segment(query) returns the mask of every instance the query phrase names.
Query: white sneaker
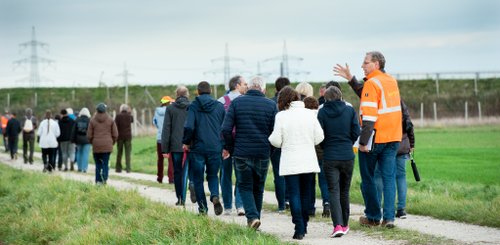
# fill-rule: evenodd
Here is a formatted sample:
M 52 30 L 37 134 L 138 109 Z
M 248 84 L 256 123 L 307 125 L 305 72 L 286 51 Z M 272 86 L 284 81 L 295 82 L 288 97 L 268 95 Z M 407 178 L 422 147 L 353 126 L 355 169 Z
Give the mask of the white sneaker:
M 238 216 L 244 216 L 245 214 L 245 212 L 243 208 L 237 208 L 237 212 Z
M 232 209 L 225 209 L 224 211 L 224 215 L 231 215 L 232 211 Z

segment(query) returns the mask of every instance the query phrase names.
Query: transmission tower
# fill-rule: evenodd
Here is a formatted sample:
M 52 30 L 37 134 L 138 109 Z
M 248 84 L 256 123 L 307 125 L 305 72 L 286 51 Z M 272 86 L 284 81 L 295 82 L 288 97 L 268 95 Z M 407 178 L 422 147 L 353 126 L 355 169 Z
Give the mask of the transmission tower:
M 126 63 L 124 63 L 124 69 L 122 73 L 116 75 L 123 77 L 124 84 L 125 88 L 125 104 L 129 105 L 128 104 L 128 78 L 129 76 L 133 76 L 134 75 L 128 72 Z
M 32 30 L 31 41 L 19 44 L 20 52 L 29 46 L 31 49 L 31 55 L 23 59 L 19 60 L 13 62 L 15 66 L 14 69 L 24 63 L 30 63 L 30 70 L 29 81 L 31 87 L 38 87 L 40 84 L 39 63 L 46 63 L 49 65 L 55 61 L 38 56 L 37 51 L 37 47 L 40 47 L 44 49 L 48 52 L 48 44 L 43 42 L 37 41 L 35 34 L 35 28 L 33 25 Z
M 281 77 L 285 77 L 289 78 L 290 73 L 294 74 L 295 75 L 304 74 L 308 74 L 311 72 L 294 69 L 290 70 L 289 67 L 289 61 L 291 60 L 300 61 L 298 62 L 303 61 L 303 57 L 289 56 L 287 50 L 286 41 L 284 41 L 283 46 L 283 52 L 281 56 L 277 56 L 272 58 L 269 58 L 262 61 L 265 63 L 271 61 L 280 61 L 280 72 L 279 72 Z
M 225 46 L 225 55 L 222 57 L 217 58 L 211 60 L 212 63 L 222 61 L 224 62 L 224 67 L 219 69 L 209 70 L 211 71 L 204 72 L 204 74 L 218 74 L 223 73 L 224 75 L 224 85 L 226 90 L 229 89 L 229 81 L 231 74 L 231 69 L 230 65 L 231 61 L 238 61 L 242 63 L 245 63 L 243 59 L 234 57 L 230 57 L 229 54 L 228 43 L 226 43 Z

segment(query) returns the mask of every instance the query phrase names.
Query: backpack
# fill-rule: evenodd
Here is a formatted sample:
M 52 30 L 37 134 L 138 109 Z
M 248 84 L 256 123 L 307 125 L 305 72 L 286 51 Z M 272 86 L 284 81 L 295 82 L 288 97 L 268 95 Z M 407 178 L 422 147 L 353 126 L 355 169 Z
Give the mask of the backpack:
M 32 120 L 27 118 L 26 119 L 23 127 L 23 131 L 26 133 L 30 133 L 34 129 Z
M 86 135 L 87 133 L 88 125 L 88 121 L 78 121 L 76 124 L 76 130 L 78 135 Z

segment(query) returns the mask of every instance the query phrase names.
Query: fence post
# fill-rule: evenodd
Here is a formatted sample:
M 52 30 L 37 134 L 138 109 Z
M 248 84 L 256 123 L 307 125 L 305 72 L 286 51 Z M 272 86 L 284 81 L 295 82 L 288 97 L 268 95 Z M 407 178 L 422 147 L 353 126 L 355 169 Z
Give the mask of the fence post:
M 423 127 L 424 125 L 424 105 L 423 101 L 420 105 L 420 126 Z
M 37 92 L 35 92 L 34 99 L 34 107 L 36 108 L 37 107 L 37 103 L 38 97 Z
M 438 73 L 436 73 L 436 81 L 435 79 L 436 91 L 437 97 L 439 97 L 439 80 L 440 74 Z
M 72 101 L 76 100 L 75 99 L 75 90 L 73 89 L 71 93 L 72 95 Z
M 436 102 L 433 102 L 434 117 L 434 121 L 436 124 L 437 120 L 437 107 Z
M 134 119 L 132 128 L 133 130 L 133 135 L 136 136 L 137 136 L 137 122 L 138 124 L 137 117 L 137 111 L 134 107 L 134 109 L 132 109 L 132 114 Z
M 479 100 L 478 103 L 478 111 L 479 121 L 483 120 L 482 119 L 481 103 Z
M 475 73 L 474 84 L 474 92 L 477 97 L 478 92 L 477 83 L 479 79 L 479 72 L 477 72 Z
M 465 122 L 466 126 L 468 122 L 468 103 L 469 102 L 465 101 Z
M 217 86 L 214 82 L 213 88 L 214 86 L 213 92 L 214 90 L 214 98 L 218 99 L 216 98 L 218 98 L 217 93 Z
M 7 107 L 10 111 L 10 93 L 8 93 L 7 96 Z

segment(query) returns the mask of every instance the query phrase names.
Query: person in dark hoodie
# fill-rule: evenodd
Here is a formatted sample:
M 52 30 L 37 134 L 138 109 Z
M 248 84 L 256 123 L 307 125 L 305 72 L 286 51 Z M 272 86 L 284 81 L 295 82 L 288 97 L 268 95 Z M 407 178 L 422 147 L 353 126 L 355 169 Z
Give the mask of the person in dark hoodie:
M 217 175 L 222 161 L 222 150 L 223 142 L 221 136 L 221 126 L 225 116 L 225 112 L 223 104 L 217 101 L 210 96 L 211 92 L 210 84 L 205 81 L 201 81 L 197 87 L 198 95 L 188 108 L 188 113 L 187 120 L 184 126 L 183 144 L 185 149 L 189 149 L 190 153 L 189 156 L 190 166 L 192 167 L 196 197 L 200 214 L 206 214 L 208 211 L 207 203 L 203 185 L 204 171 L 206 169 L 208 185 L 210 192 L 210 199 L 214 206 L 215 215 L 219 215 L 223 212 L 223 208 L 219 199 L 219 183 Z
M 330 237 L 338 237 L 346 234 L 349 230 L 348 224 L 350 211 L 349 206 L 349 190 L 351 182 L 355 156 L 352 147 L 360 133 L 360 128 L 357 115 L 353 108 L 342 101 L 342 94 L 337 87 L 331 86 L 325 92 L 325 103 L 318 113 L 318 119 L 323 129 L 325 138 L 321 144 L 323 151 L 323 169 L 327 182 L 330 195 L 330 208 L 331 218 L 333 222 L 333 231 Z
M 174 183 L 176 195 L 178 199 L 176 205 L 184 205 L 185 201 L 183 197 L 184 189 L 184 174 L 185 170 L 183 163 L 184 152 L 182 143 L 184 127 L 188 113 L 188 108 L 190 104 L 188 97 L 189 93 L 188 88 L 181 86 L 176 89 L 176 99 L 174 103 L 170 104 L 167 108 L 163 110 L 165 115 L 162 122 L 161 139 L 161 150 L 165 158 L 171 157 L 173 161 L 174 173 Z M 194 187 L 190 182 L 190 188 L 192 196 L 191 201 L 196 203 L 196 199 L 194 196 Z
M 62 156 L 62 162 L 64 165 L 64 171 L 68 171 L 68 160 L 69 158 L 71 163 L 70 170 L 73 171 L 74 169 L 75 149 L 75 145 L 71 142 L 72 130 L 74 124 L 74 120 L 70 118 L 68 113 L 66 109 L 62 109 L 60 112 L 62 116 L 58 123 L 60 128 L 60 135 L 58 139 Z M 58 168 L 61 170 L 61 167 Z
M 12 117 L 9 120 L 6 127 L 6 134 L 8 138 L 8 144 L 10 152 L 11 158 L 12 159 L 17 159 L 18 143 L 19 139 L 19 135 L 21 131 L 21 125 L 19 121 L 16 117 L 16 113 L 12 113 Z

